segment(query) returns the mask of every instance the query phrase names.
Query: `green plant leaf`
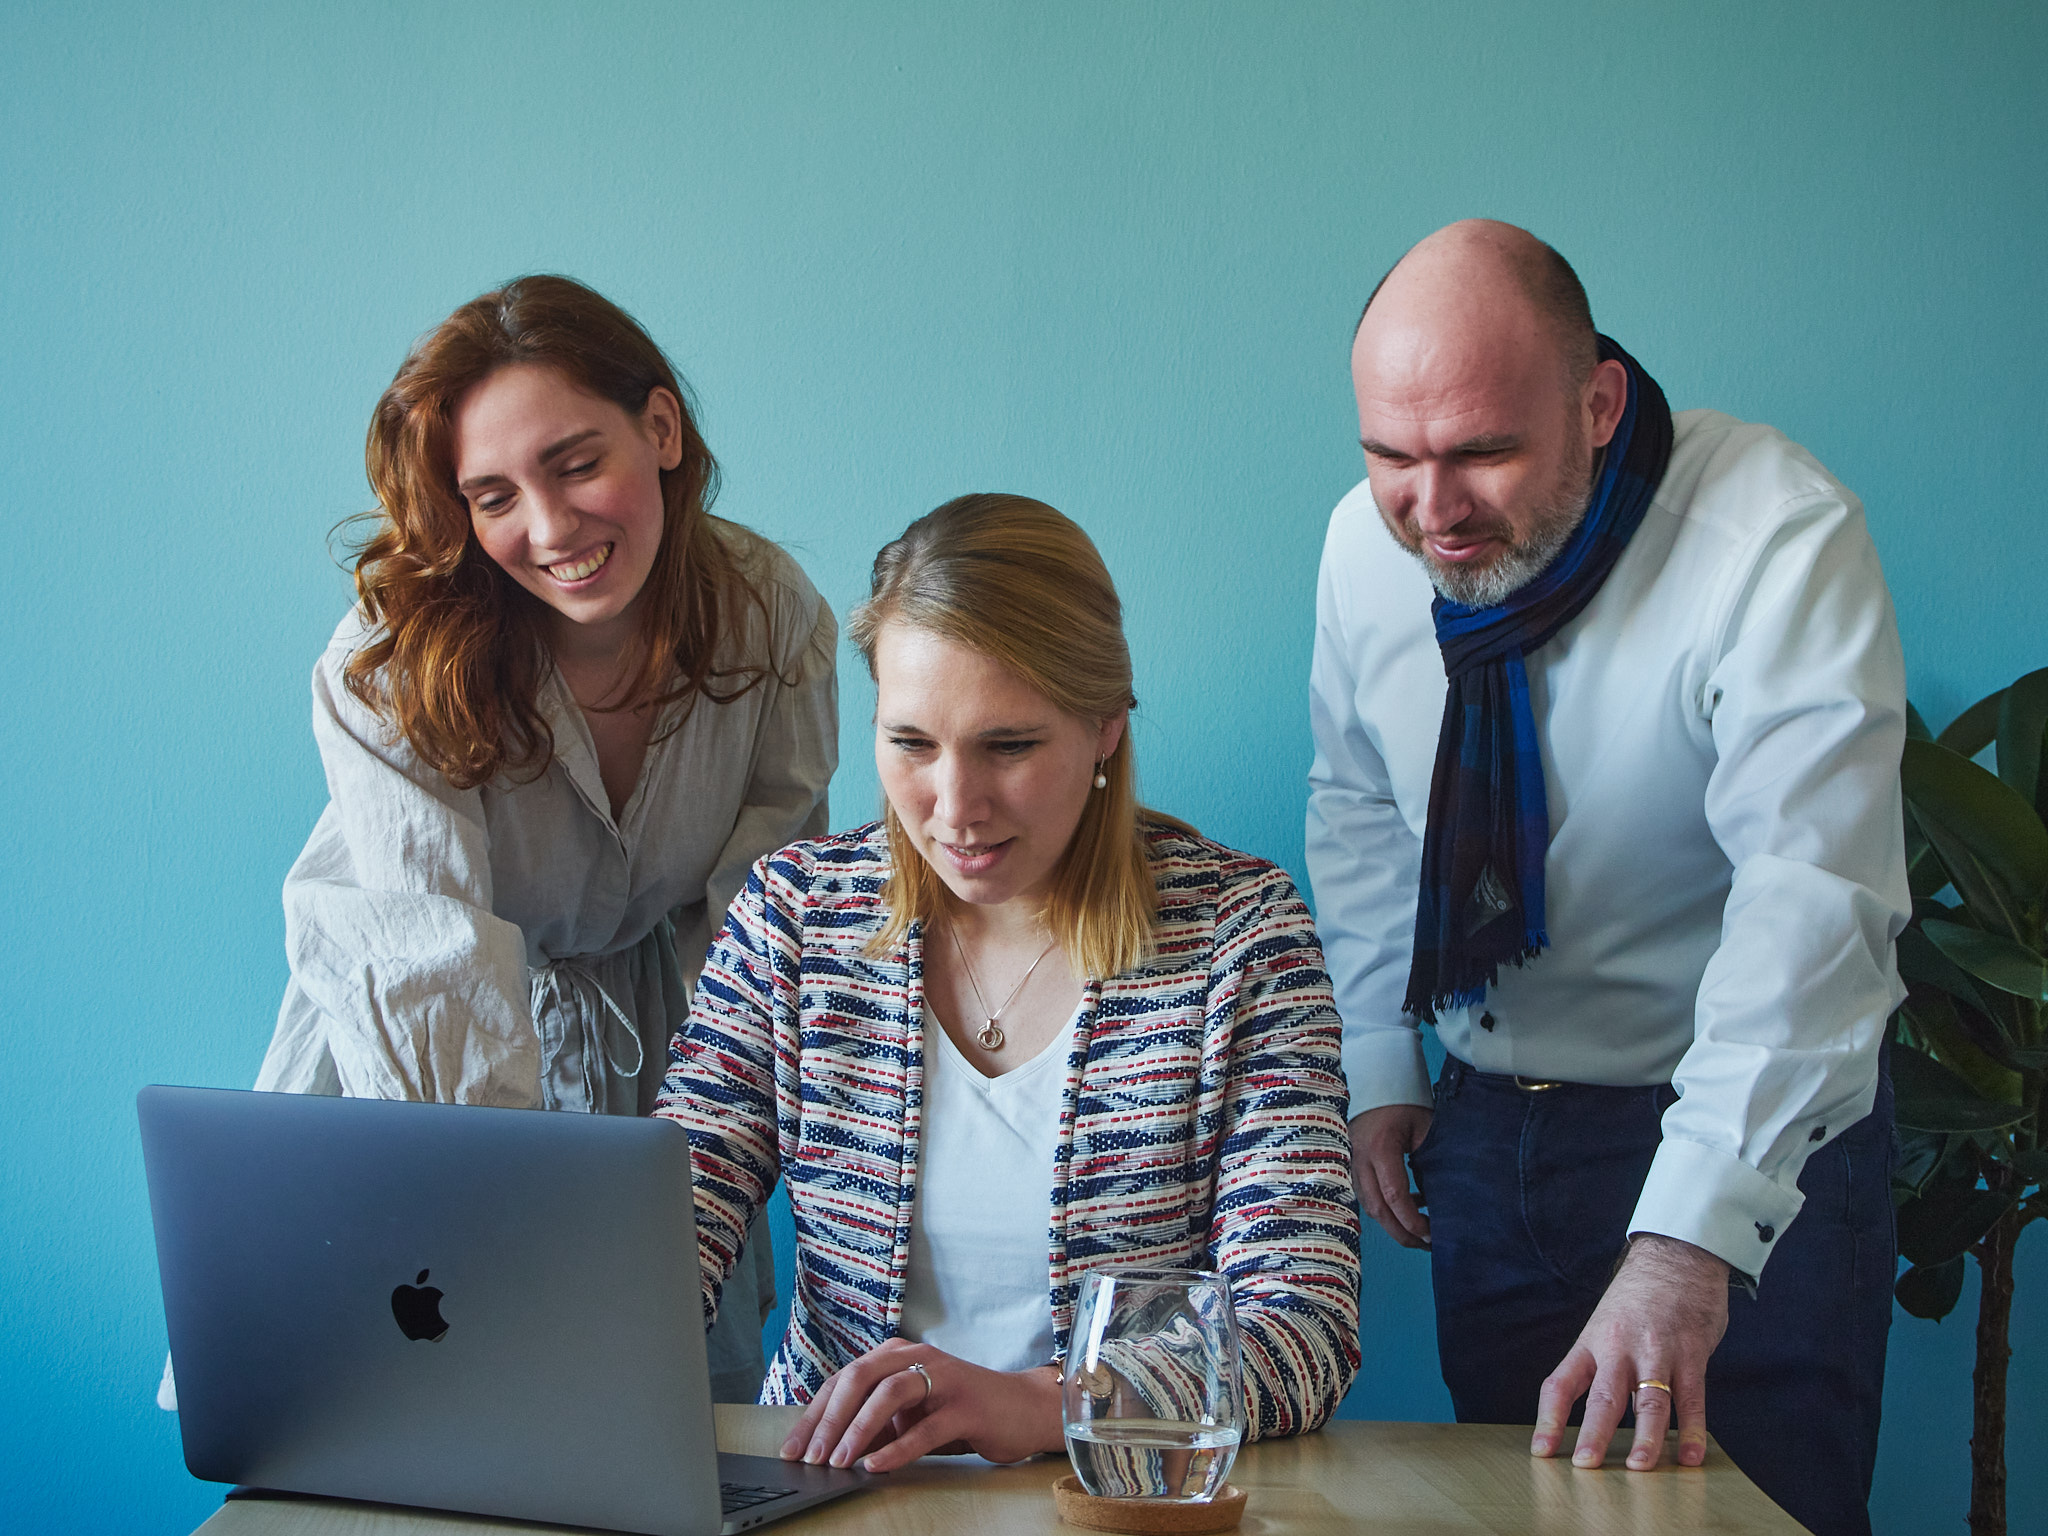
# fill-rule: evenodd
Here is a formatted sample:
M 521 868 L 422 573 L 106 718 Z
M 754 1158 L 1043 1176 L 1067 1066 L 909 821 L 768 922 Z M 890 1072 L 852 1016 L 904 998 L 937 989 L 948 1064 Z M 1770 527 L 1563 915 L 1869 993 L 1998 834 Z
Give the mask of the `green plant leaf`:
M 2031 1047 L 2022 1049 L 2013 1049 L 2009 1053 L 2014 1066 L 2020 1070 L 2038 1072 L 2048 1072 L 2048 1047 Z
M 1996 1130 L 1950 1136 L 1947 1154 L 1933 1181 L 1975 1187 L 1981 1175 L 1981 1162 L 1994 1150 L 2010 1150 L 2009 1132 Z
M 1964 1278 L 1964 1260 L 1959 1256 L 1937 1266 L 1915 1266 L 1899 1277 L 1895 1285 L 1895 1295 L 1901 1307 L 1912 1316 L 1938 1322 L 1952 1311 L 1960 1299 Z
M 1911 809 L 1902 801 L 1903 839 L 1911 898 L 1916 907 L 1930 900 L 1949 884 L 1949 877 Z
M 1935 740 L 1935 735 L 1927 725 L 1923 716 L 1909 700 L 1906 706 L 1906 729 L 1909 737 L 1922 740 Z
M 1931 899 L 1951 884 L 1948 873 L 1910 808 L 1904 809 L 1904 841 L 1910 896 L 1915 905 Z
M 1902 759 L 1902 788 L 1917 820 L 1936 850 L 1972 917 L 1984 928 L 2030 942 L 2048 882 L 2048 829 L 2030 804 L 1991 773 L 1940 745 L 1908 740 Z
M 2044 824 L 2048 824 L 2048 772 L 2037 771 L 2037 783 L 2034 802 L 2037 815 L 2041 818 Z M 2037 748 L 2037 762 L 2048 763 L 2048 724 L 2044 724 L 2042 738 Z
M 1905 1199 L 1920 1193 L 1939 1167 L 1948 1148 L 1948 1136 L 1938 1133 L 1921 1132 L 1900 1126 L 1898 1133 L 1899 1148 L 1892 1174 L 1893 1189 L 1904 1192 Z
M 1975 1132 L 1999 1129 L 2027 1118 L 2026 1105 L 1999 1102 L 1982 1095 L 1962 1078 L 1922 1051 L 1894 1044 L 1891 1065 L 1895 1094 L 1895 1118 L 1900 1125 L 1923 1131 Z
M 2048 669 L 2039 669 L 2018 679 L 2004 691 L 1998 716 L 1996 740 L 1996 764 L 1999 777 L 2031 805 L 2041 806 L 2039 772 L 2042 756 L 2044 726 L 2048 728 Z
M 1966 758 L 1973 758 L 1995 739 L 2000 708 L 2005 690 L 2001 689 L 1978 701 L 1960 714 L 1935 738 L 1940 744 Z
M 2014 1049 L 2000 1029 L 1978 1010 L 1959 1004 L 1946 993 L 1924 986 L 1913 986 L 1900 1012 L 1911 1033 L 1907 1043 L 1919 1045 L 1981 1095 L 2001 1103 L 2019 1104 L 2024 1096 L 2019 1062 L 2014 1059 Z
M 2012 1160 L 2012 1165 L 2021 1178 L 2028 1183 L 2048 1183 L 2048 1148 L 2036 1148 L 2018 1153 Z
M 1925 931 L 1928 923 L 1947 923 L 1947 919 L 1920 918 L 1902 932 L 1896 942 L 1896 960 L 1901 977 L 1911 985 L 1932 987 L 1947 993 L 1981 1012 L 1989 1011 L 1984 999 L 1968 972 L 1933 942 Z
M 1931 919 L 1919 925 L 1926 938 L 1946 957 L 1978 979 L 1999 990 L 2035 1002 L 2048 1002 L 2048 959 L 2005 937 L 1951 922 Z
M 1937 1184 L 1897 1209 L 1900 1254 L 1916 1265 L 1930 1267 L 1944 1264 L 1963 1255 L 2016 1203 L 2012 1198 L 1984 1189 Z
M 1960 901 L 1948 901 L 1936 897 L 1915 903 L 1909 916 L 1909 921 L 1923 921 L 1930 919 L 1949 921 L 1968 922 L 1968 913 Z

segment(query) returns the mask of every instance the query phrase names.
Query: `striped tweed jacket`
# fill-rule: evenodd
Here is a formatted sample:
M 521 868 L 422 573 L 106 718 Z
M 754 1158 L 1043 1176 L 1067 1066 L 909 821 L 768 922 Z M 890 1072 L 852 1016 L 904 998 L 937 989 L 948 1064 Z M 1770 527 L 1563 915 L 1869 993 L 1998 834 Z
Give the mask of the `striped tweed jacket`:
M 1286 875 L 1268 863 L 1158 824 L 1149 833 L 1160 903 L 1155 959 L 1085 990 L 1065 1074 L 1058 1151 L 1048 1174 L 1048 1278 L 1058 1354 L 1066 1349 L 1080 1277 L 1089 1268 L 1146 1264 L 1214 1268 L 1229 1277 L 1242 1338 L 1248 1433 L 1272 1436 L 1313 1430 L 1333 1411 L 1358 1369 L 1358 1221 L 1350 1184 L 1338 1018 L 1311 919 Z M 922 931 L 880 958 L 862 952 L 885 919 L 879 896 L 889 859 L 879 823 L 853 832 L 793 845 L 756 863 L 708 956 L 687 1027 L 676 1036 L 657 1113 L 679 1120 L 690 1134 L 707 1325 L 750 1220 L 780 1177 L 787 1181 L 798 1236 L 791 1322 L 762 1388 L 764 1402 L 805 1402 L 832 1371 L 896 1334 L 904 1294 L 923 1105 Z

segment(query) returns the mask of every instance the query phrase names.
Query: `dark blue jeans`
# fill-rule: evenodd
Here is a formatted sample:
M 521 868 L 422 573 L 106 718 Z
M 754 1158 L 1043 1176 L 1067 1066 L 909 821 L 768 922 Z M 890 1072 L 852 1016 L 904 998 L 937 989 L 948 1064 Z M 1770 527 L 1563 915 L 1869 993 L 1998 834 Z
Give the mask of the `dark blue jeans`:
M 1572 1346 L 1612 1276 L 1674 1092 L 1669 1087 L 1617 1088 L 1570 1084 L 1532 1091 L 1448 1057 L 1436 1087 L 1434 1123 L 1411 1161 L 1431 1219 L 1433 1280 L 1442 1371 L 1460 1422 L 1534 1424 L 1541 1383 Z M 1891 1199 L 1892 1101 L 1887 1073 L 1873 1114 L 1810 1157 L 1799 1182 L 1806 1205 L 1777 1244 L 1754 1297 L 1731 1287 L 1728 1331 L 1711 1360 L 1706 1381 L 1708 1429 L 1733 1461 L 1777 1503 L 1819 1536 L 1866 1536 L 1896 1259 Z

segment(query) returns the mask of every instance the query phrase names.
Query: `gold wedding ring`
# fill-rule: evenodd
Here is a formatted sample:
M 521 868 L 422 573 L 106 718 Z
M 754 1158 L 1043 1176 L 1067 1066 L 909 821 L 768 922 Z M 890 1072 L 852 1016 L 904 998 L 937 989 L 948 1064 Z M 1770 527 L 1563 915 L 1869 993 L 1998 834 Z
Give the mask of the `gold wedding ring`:
M 1636 1390 L 1640 1391 L 1646 1388 L 1653 1388 L 1670 1395 L 1672 1390 L 1668 1383 L 1653 1379 L 1643 1379 L 1638 1382 Z
M 925 1389 L 924 1396 L 920 1400 L 920 1406 L 930 1398 L 933 1387 L 931 1378 L 925 1366 L 920 1363 L 912 1363 L 903 1368 L 907 1372 L 914 1372 L 922 1379 Z

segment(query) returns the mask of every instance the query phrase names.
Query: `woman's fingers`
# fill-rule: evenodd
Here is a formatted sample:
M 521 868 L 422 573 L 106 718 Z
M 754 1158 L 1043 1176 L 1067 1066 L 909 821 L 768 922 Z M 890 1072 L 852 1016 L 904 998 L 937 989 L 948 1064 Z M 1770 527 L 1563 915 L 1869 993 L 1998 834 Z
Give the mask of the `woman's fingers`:
M 937 1411 L 924 1416 L 908 1426 L 892 1441 L 871 1452 L 861 1462 L 863 1470 L 876 1473 L 894 1471 L 936 1451 L 945 1450 L 957 1442 L 959 1409 Z M 961 1442 L 957 1447 L 963 1451 L 970 1448 Z
M 878 1382 L 900 1369 L 910 1345 L 894 1339 L 858 1358 L 837 1372 L 822 1385 L 785 1446 L 797 1446 L 790 1459 L 800 1458 L 813 1465 L 822 1464 L 842 1437 L 847 1426 L 865 1403 Z
M 797 1455 L 806 1462 L 815 1465 L 822 1462 L 858 1405 L 858 1398 L 848 1401 L 858 1390 L 855 1385 L 859 1361 L 839 1371 L 823 1385 L 806 1411 L 807 1432 Z
M 818 1394 L 806 1405 L 785 1440 L 779 1453 L 783 1460 L 800 1460 L 809 1442 L 817 1419 L 822 1415 L 827 1399 L 827 1392 L 834 1378 L 828 1378 Z
M 912 1413 L 922 1405 L 928 1392 L 925 1378 L 915 1371 L 900 1369 L 880 1380 L 854 1414 L 827 1458 L 832 1466 L 846 1468 L 880 1441 L 909 1439 L 923 1424 L 912 1424 L 908 1432 L 898 1438 L 892 1422 L 900 1414 Z
M 1061 1446 L 1058 1374 L 1051 1366 L 1015 1373 L 989 1371 L 927 1346 L 899 1339 L 885 1342 L 826 1379 L 783 1445 L 783 1457 L 846 1467 L 860 1461 L 872 1471 L 893 1470 L 927 1454 L 974 1451 L 999 1463 L 1018 1460 Z
M 813 1436 L 817 1422 L 823 1416 L 840 1373 L 835 1373 L 822 1384 L 819 1390 L 806 1405 L 781 1448 L 780 1457 L 786 1460 L 801 1459 Z

